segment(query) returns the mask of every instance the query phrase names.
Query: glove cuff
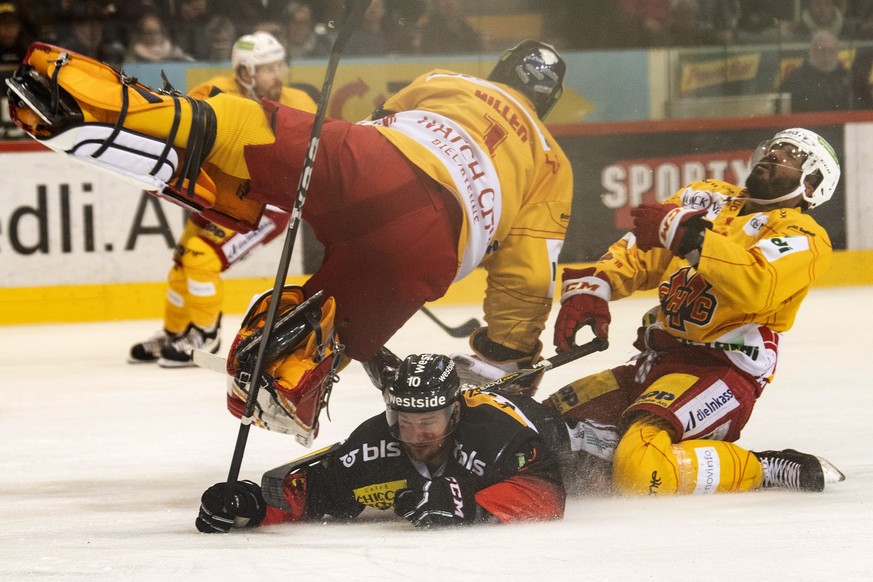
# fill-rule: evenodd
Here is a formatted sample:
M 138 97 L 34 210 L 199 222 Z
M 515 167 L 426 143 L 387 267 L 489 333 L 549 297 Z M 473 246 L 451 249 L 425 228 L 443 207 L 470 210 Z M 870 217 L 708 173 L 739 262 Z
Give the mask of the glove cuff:
M 566 300 L 573 296 L 583 294 L 591 295 L 599 298 L 607 302 L 611 301 L 611 286 L 603 273 L 598 273 L 595 268 L 587 268 L 589 269 L 577 270 L 565 269 L 563 277 L 561 301 L 562 305 Z

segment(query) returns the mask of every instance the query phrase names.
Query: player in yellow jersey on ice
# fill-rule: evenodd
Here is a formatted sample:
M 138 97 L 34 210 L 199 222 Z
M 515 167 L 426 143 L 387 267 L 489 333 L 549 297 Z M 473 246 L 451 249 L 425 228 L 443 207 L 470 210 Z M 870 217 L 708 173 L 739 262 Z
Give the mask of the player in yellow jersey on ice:
M 828 461 L 792 450 L 753 453 L 735 444 L 757 401 L 775 373 L 781 334 L 789 330 L 812 282 L 828 268 L 833 250 L 827 233 L 806 211 L 831 199 L 840 177 L 840 166 L 834 150 L 822 137 L 804 128 L 782 130 L 757 146 L 745 188 L 712 179 L 691 183 L 661 204 L 643 204 L 633 210 L 634 230 L 613 245 L 593 267 L 579 270 L 568 269 L 563 273 L 562 305 L 556 322 L 555 343 L 559 351 L 570 349 L 579 328 L 590 324 L 596 335 L 606 339 L 610 320 L 608 302 L 626 297 L 641 289 L 658 289 L 658 306 L 646 315 L 635 345 L 641 353 L 630 363 L 577 380 L 554 393 L 545 401 L 576 422 L 575 447 L 602 459 L 616 492 L 634 494 L 709 493 L 747 490 L 771 486 L 820 491 L 828 484 L 844 478 Z

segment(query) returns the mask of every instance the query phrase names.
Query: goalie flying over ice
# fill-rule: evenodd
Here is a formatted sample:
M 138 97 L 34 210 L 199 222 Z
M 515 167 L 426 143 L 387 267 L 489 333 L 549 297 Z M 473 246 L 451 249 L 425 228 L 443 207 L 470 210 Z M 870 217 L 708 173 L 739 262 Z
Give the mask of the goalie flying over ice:
M 487 79 L 437 69 L 422 75 L 386 101 L 371 118 L 357 124 L 326 118 L 302 214 L 326 249 L 323 263 L 301 288 L 304 300 L 319 291 L 335 302 L 335 333 L 349 358 L 367 362 L 424 303 L 443 297 L 450 285 L 481 265 L 488 272 L 484 309 L 485 326 L 472 332 L 472 354 L 459 359 L 465 383 L 491 380 L 538 362 L 542 348 L 540 338 L 552 305 L 554 270 L 570 218 L 573 173 L 569 162 L 542 120 L 561 95 L 566 65 L 553 46 L 528 40 L 506 52 Z M 35 43 L 9 84 L 11 116 L 19 126 L 52 149 L 102 170 L 107 170 L 223 226 L 242 232 L 256 227 L 266 204 L 291 211 L 309 143 L 314 115 L 266 99 L 260 103 L 223 94 L 201 100 L 188 97 L 171 88 L 152 89 L 102 63 L 53 45 Z M 306 439 L 314 430 L 314 424 L 296 425 Z

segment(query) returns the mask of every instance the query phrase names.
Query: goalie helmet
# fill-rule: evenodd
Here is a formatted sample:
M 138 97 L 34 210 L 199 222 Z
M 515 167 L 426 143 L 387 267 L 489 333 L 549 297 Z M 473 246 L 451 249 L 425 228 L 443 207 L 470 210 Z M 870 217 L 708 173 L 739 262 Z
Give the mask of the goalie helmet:
M 232 68 L 236 73 L 241 66 L 245 67 L 250 76 L 254 76 L 257 66 L 285 60 L 286 52 L 281 43 L 269 33 L 263 31 L 259 31 L 252 34 L 244 35 L 237 39 L 232 47 L 231 60 Z
M 447 356 L 431 354 L 409 355 L 402 363 L 393 382 L 389 382 L 383 392 L 386 408 L 386 416 L 393 435 L 400 438 L 399 422 L 401 413 L 416 413 L 443 412 L 446 420 L 446 427 L 443 435 L 448 434 L 454 429 L 458 419 L 454 404 L 459 400 L 461 392 L 460 380 L 457 374 L 453 360 Z
M 831 198 L 838 184 L 841 172 L 840 165 L 834 150 L 828 142 L 816 133 L 803 128 L 790 128 L 777 133 L 770 139 L 760 143 L 753 154 L 751 161 L 751 169 L 761 162 L 770 150 L 778 144 L 788 144 L 794 147 L 799 152 L 806 156 L 801 168 L 802 173 L 799 183 L 803 183 L 807 177 L 812 176 L 819 181 L 812 193 L 808 194 L 804 191 L 803 200 L 807 203 L 807 207 L 811 209 L 825 202 Z
M 566 64 L 554 48 L 547 44 L 531 40 L 526 40 L 504 52 L 488 77 L 489 80 L 505 84 L 521 92 L 532 101 L 540 119 L 544 119 L 560 98 L 563 91 L 563 80 L 566 69 Z

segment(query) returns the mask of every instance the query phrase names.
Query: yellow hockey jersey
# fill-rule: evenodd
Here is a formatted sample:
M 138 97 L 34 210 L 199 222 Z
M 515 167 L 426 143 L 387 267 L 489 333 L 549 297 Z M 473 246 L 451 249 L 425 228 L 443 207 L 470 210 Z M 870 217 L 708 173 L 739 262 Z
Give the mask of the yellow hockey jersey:
M 458 249 L 458 281 L 478 266 L 483 266 L 488 274 L 484 312 L 491 339 L 513 349 L 530 352 L 536 348 L 552 304 L 556 265 L 569 221 L 572 197 L 572 170 L 568 159 L 522 94 L 505 85 L 447 71 L 437 70 L 424 74 L 386 101 L 382 108 L 389 114 L 379 119 L 362 122 L 372 124 L 412 162 L 454 194 L 465 211 Z
M 657 288 L 659 305 L 655 325 L 682 342 L 722 349 L 735 365 L 759 378 L 768 379 L 775 369 L 779 335 L 792 327 L 798 310 L 811 285 L 829 266 L 832 258 L 832 246 L 826 231 L 810 216 L 795 208 L 740 214 L 748 193 L 739 187 L 718 180 L 705 180 L 691 183 L 664 202 L 707 211 L 705 218 L 713 223 L 713 229 L 705 232 L 699 263 L 696 268 L 666 249 L 658 248 L 646 252 L 640 251 L 631 232 L 613 245 L 596 264 L 597 270 L 609 278 L 613 300 L 625 297 L 638 290 Z

